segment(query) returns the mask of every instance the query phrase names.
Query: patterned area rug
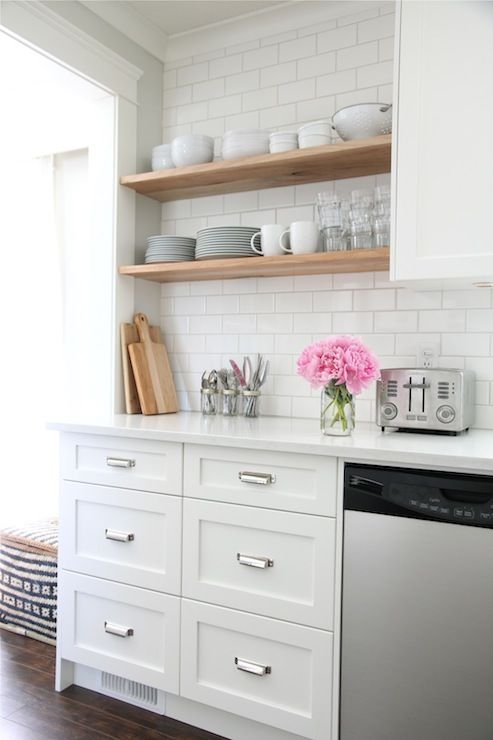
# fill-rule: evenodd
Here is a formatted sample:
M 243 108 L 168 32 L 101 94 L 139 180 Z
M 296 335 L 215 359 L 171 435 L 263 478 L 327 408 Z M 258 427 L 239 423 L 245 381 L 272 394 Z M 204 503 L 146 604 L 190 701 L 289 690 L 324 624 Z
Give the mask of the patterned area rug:
M 55 645 L 56 630 L 57 580 L 58 521 L 53 519 L 26 524 L 20 527 L 8 527 L 0 531 L 0 626 Z

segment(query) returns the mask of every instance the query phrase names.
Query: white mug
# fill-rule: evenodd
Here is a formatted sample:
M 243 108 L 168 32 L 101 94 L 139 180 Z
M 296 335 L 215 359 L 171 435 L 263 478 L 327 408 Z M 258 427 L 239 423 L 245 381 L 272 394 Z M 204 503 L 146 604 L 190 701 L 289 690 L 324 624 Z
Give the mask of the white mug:
M 282 255 L 283 252 L 279 242 L 280 237 L 285 228 L 284 226 L 276 224 L 270 224 L 266 225 L 263 225 L 260 230 L 253 235 L 251 239 L 251 247 L 253 251 L 260 255 L 267 256 Z M 255 246 L 255 239 L 260 236 L 260 248 Z
M 316 222 L 308 221 L 299 221 L 291 224 L 288 230 L 284 231 L 279 238 L 279 244 L 284 252 L 295 254 L 306 254 L 316 252 L 318 247 L 320 231 L 319 226 Z M 287 234 L 290 238 L 290 247 L 284 246 L 283 241 Z

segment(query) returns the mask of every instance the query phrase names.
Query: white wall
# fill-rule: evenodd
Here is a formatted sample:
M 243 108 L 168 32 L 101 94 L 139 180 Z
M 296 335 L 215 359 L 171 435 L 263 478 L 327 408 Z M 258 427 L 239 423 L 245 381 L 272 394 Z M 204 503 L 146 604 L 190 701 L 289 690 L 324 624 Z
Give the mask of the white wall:
M 389 282 L 387 273 L 349 275 L 325 275 L 164 284 L 161 295 L 161 324 L 170 353 L 182 409 L 198 409 L 201 370 L 227 365 L 230 358 L 261 352 L 271 359 L 272 369 L 263 400 L 264 414 L 311 417 L 318 415 L 319 395 L 295 374 L 295 360 L 306 344 L 333 333 L 348 332 L 361 336 L 380 357 L 382 366 L 414 365 L 419 342 L 429 341 L 438 343 L 440 366 L 467 367 L 477 372 L 477 427 L 493 428 L 492 290 L 434 290 L 419 292 Z M 218 140 L 227 129 L 245 127 L 294 130 L 304 122 L 330 116 L 336 109 L 355 102 L 392 101 L 394 15 L 392 3 L 367 3 L 356 15 L 348 15 L 349 3 L 340 4 L 342 16 L 333 18 L 334 4 L 327 4 L 327 20 L 272 36 L 271 26 L 263 25 L 259 15 L 258 37 L 235 45 L 225 24 L 222 44 L 197 56 L 174 60 L 165 65 L 163 126 L 165 142 L 181 132 L 208 133 Z M 334 188 L 345 195 L 352 189 L 388 182 L 388 175 L 314 184 L 174 202 L 163 206 L 162 232 L 193 236 L 200 227 L 227 224 L 257 225 L 313 218 L 316 192 Z M 365 421 L 374 420 L 374 388 L 357 398 L 357 417 Z

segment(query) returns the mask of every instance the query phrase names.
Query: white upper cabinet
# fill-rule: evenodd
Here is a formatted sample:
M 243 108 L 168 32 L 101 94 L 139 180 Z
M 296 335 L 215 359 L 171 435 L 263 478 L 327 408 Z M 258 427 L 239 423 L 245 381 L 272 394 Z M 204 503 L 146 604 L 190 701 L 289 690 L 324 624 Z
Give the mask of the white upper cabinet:
M 397 280 L 460 279 L 469 284 L 493 278 L 493 3 L 472 0 L 439 2 L 404 0 L 398 4 L 396 35 L 396 88 L 393 133 L 393 199 L 394 207 L 391 242 L 391 278 Z

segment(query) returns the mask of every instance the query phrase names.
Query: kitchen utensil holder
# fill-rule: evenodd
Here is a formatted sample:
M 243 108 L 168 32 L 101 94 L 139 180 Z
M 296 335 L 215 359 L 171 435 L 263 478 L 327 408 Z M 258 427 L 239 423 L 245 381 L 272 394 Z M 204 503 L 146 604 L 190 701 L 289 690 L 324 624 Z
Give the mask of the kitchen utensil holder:
M 201 391 L 201 410 L 202 414 L 207 416 L 211 415 L 215 415 L 217 412 L 217 391 L 212 389 L 202 388 Z
M 259 411 L 261 391 L 257 390 L 256 391 L 242 390 L 243 402 L 243 416 L 251 418 L 255 418 L 259 416 Z
M 224 416 L 236 416 L 238 413 L 238 391 L 231 389 L 224 389 L 222 392 L 222 412 Z

